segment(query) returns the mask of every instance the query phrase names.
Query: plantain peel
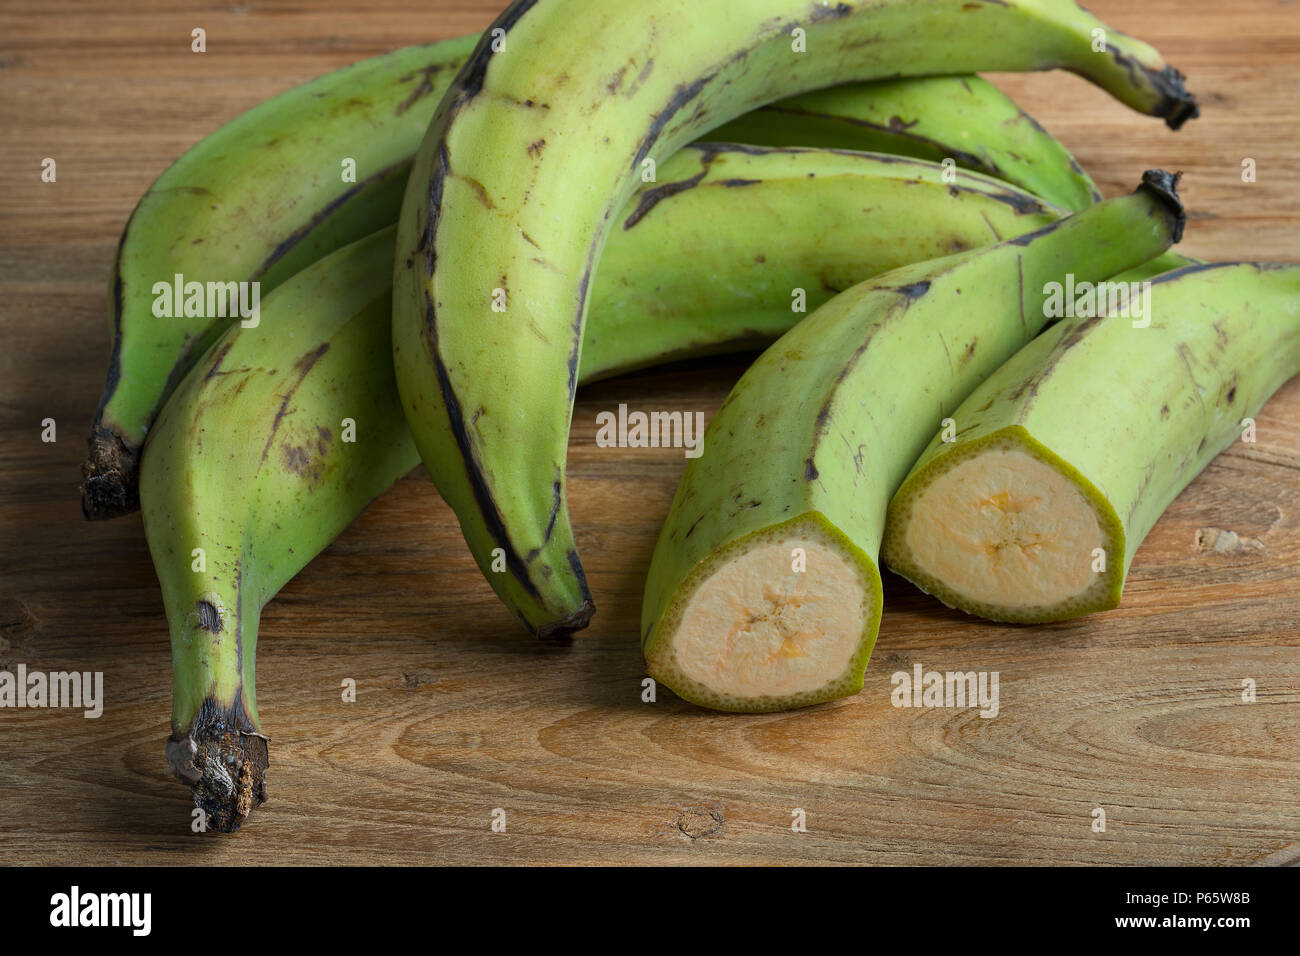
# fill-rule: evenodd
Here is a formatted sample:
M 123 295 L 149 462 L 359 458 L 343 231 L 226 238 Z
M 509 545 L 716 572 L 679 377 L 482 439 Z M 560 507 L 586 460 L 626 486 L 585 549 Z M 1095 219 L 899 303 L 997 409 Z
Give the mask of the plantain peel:
M 180 384 L 160 415 L 141 466 L 142 513 L 172 635 L 173 717 L 167 757 L 214 829 L 235 829 L 265 797 L 269 744 L 260 731 L 254 685 L 255 646 L 261 608 L 376 497 L 419 463 L 392 376 L 390 274 L 395 229 L 390 227 L 321 259 L 268 295 L 258 327 L 228 329 Z M 830 299 L 833 283 L 846 285 L 904 263 L 986 244 L 1000 234 L 1023 234 L 1059 219 L 1062 213 L 1013 187 L 977 174 L 948 175 L 938 164 L 869 154 L 807 149 L 766 149 L 718 144 L 685 148 L 660 167 L 660 182 L 646 185 L 625 207 L 595 285 L 593 322 L 587 328 L 580 382 L 692 355 L 749 349 L 778 337 L 800 317 L 778 298 L 758 309 L 751 302 L 756 262 L 780 286 L 807 287 L 812 306 Z M 908 229 L 882 227 L 906 215 Z M 882 212 L 882 219 L 861 214 L 864 207 Z
M 843 82 L 988 70 L 1072 69 L 1138 110 L 1165 118 L 1175 127 L 1195 112 L 1194 100 L 1154 48 L 1106 27 L 1070 0 L 885 0 L 868 3 L 756 0 L 704 5 L 678 0 L 650 0 L 625 9 L 579 0 L 517 0 L 498 17 L 441 101 L 415 159 L 402 210 L 394 275 L 394 364 L 406 414 L 428 472 L 458 519 L 470 551 L 492 587 L 520 621 L 537 635 L 564 634 L 586 626 L 594 608 L 568 514 L 566 464 L 570 419 L 593 278 L 620 210 L 639 184 L 681 146 L 745 112 L 787 97 Z M 1107 37 L 1105 50 L 1093 49 L 1097 29 Z
M 975 390 L 953 414 L 957 432 L 949 442 L 936 435 L 890 503 L 884 555 L 890 567 L 949 605 L 992 620 L 1027 623 L 1061 620 L 1116 607 L 1138 547 L 1170 502 L 1216 455 L 1238 438 L 1272 393 L 1300 370 L 1300 265 L 1221 263 L 1186 267 L 1151 279 L 1146 319 L 1120 314 L 1080 317 L 1062 322 L 1019 352 Z
M 108 377 L 94 422 L 83 472 L 83 513 L 92 520 L 116 517 L 137 510 L 140 448 L 168 396 L 233 318 L 209 313 L 158 318 L 152 313 L 154 283 L 180 274 L 188 281 L 257 281 L 263 295 L 322 256 L 397 222 L 413 157 L 438 103 L 479 39 L 473 36 L 406 48 L 354 64 L 292 89 L 243 114 L 199 142 L 160 175 L 131 214 L 117 249 L 110 298 L 112 345 Z M 1095 187 L 1064 147 L 986 80 L 961 75 L 885 81 L 816 91 L 743 115 L 712 138 L 755 145 L 877 150 L 936 161 L 952 156 L 961 167 L 992 175 L 1071 211 L 1096 199 Z M 321 175 L 322 159 L 355 164 L 352 175 Z
M 655 547 L 642 606 L 643 648 L 650 674 L 690 702 L 729 711 L 774 711 L 841 698 L 859 690 L 882 616 L 881 581 L 877 563 L 888 502 L 944 417 L 989 375 L 1049 324 L 1043 293 L 1047 283 L 1073 273 L 1081 281 L 1100 280 L 1159 256 L 1181 235 L 1185 216 L 1170 174 L 1150 170 L 1134 195 L 1105 201 L 1025 236 L 939 260 L 908 266 L 856 285 L 825 303 L 771 346 L 740 379 L 705 432 L 702 456 L 689 462 Z M 1002 501 L 1009 510 L 1019 505 L 1009 493 Z

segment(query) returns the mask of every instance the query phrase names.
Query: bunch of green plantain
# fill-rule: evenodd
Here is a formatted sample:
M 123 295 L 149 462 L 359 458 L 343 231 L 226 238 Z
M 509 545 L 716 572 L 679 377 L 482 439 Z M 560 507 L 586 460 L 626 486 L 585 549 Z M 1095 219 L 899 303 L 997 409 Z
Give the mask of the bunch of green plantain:
M 587 625 L 595 608 L 568 518 L 565 454 L 575 388 L 585 382 L 687 357 L 765 348 L 712 422 L 667 515 L 648 576 L 641 637 L 650 674 L 688 700 L 727 711 L 779 710 L 842 697 L 859 689 L 882 614 L 879 557 L 945 602 L 995 619 L 1042 621 L 1114 606 L 1136 547 L 1169 501 L 1233 437 L 1225 422 L 1252 414 L 1300 363 L 1296 268 L 1207 264 L 1169 252 L 1185 227 L 1174 175 L 1150 169 L 1132 195 L 1105 200 L 1066 149 L 976 71 L 1068 69 L 1175 129 L 1198 112 L 1179 75 L 1148 45 L 1109 28 L 1069 0 L 688 3 L 653 0 L 625 9 L 574 0 L 515 0 L 482 35 L 398 50 L 285 92 L 208 136 L 163 173 L 132 212 L 119 245 L 111 288 L 112 357 L 83 472 L 83 512 L 94 520 L 140 510 L 163 593 L 175 667 L 168 759 L 213 830 L 234 831 L 266 797 L 270 747 L 258 717 L 253 669 L 261 608 L 375 498 L 421 462 L 458 519 L 470 551 L 507 608 L 538 637 L 564 636 Z M 1101 313 L 1052 325 L 1044 289 L 1065 281 L 1151 285 L 1149 328 Z M 1110 377 L 1077 413 L 1071 391 L 1096 370 L 1137 365 L 1119 387 Z M 1150 395 L 1166 395 L 1157 414 L 1114 421 Z M 1106 570 L 1081 574 L 1080 553 Z

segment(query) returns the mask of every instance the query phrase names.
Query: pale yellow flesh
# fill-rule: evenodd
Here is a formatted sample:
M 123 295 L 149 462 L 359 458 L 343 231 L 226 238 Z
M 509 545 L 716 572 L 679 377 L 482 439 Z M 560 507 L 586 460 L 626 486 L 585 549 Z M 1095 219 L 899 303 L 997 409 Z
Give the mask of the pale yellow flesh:
M 920 571 L 972 600 L 995 606 L 1050 606 L 1072 600 L 1097 584 L 1095 549 L 1106 547 L 1107 538 L 1092 505 L 1074 484 L 1047 463 L 1016 449 L 991 449 L 957 463 L 926 486 L 914 499 L 904 541 Z
M 742 698 L 773 697 L 812 692 L 845 673 L 860 646 L 868 612 L 860 572 L 822 542 L 794 536 L 757 545 L 722 564 L 692 593 L 671 639 L 671 662 L 680 673 L 717 693 Z M 802 548 L 804 571 L 793 570 L 799 558 Z

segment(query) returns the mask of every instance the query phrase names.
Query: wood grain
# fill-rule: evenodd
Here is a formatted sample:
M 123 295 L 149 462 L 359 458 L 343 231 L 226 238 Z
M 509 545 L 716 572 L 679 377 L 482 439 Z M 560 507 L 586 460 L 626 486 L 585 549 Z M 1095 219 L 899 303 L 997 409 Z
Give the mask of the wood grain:
M 519 632 L 476 572 L 451 516 L 421 472 L 400 482 L 268 607 L 261 628 L 259 696 L 272 747 L 271 800 L 238 835 L 191 835 L 188 793 L 169 778 L 162 752 L 169 709 L 170 661 L 161 601 L 137 517 L 89 526 L 78 514 L 78 469 L 107 362 L 105 291 L 115 241 L 136 199 L 170 161 L 213 128 L 274 93 L 365 56 L 486 27 L 497 2 L 149 4 L 11 0 L 0 14 L 0 158 L 6 173 L 0 215 L 0 666 L 104 671 L 108 703 L 100 720 L 67 711 L 0 710 L 0 863 L 325 863 L 689 862 L 1206 864 L 1295 861 L 1300 805 L 1300 380 L 1283 388 L 1259 418 L 1257 445 L 1236 444 L 1177 500 L 1138 554 L 1122 610 L 1062 625 L 1014 629 L 963 619 L 891 576 L 880 640 L 860 696 L 789 715 L 731 716 L 702 712 L 665 693 L 643 704 L 637 636 L 641 580 L 684 460 L 671 450 L 621 451 L 594 447 L 595 413 L 623 401 L 714 413 L 744 361 L 700 361 L 594 386 L 580 395 L 570 453 L 574 525 L 601 612 L 571 647 L 543 647 Z M 1300 259 L 1300 129 L 1295 122 L 1300 16 L 1293 2 L 1092 1 L 1097 15 L 1157 45 L 1203 98 L 1204 116 L 1175 135 L 1068 75 L 997 76 L 997 81 L 1071 148 L 1108 195 L 1129 191 L 1149 165 L 1183 170 L 1192 220 L 1183 250 L 1212 258 Z M 890 674 L 913 667 L 1000 672 L 1001 714 L 987 721 L 972 710 L 892 708 Z M 1200 528 L 1226 528 L 1261 541 L 1263 550 L 1218 554 L 1197 548 Z M 42 157 L 57 157 L 58 184 L 38 181 Z M 192 27 L 208 30 L 208 53 L 188 52 Z M 40 442 L 40 421 L 56 418 L 58 442 Z M 342 679 L 358 681 L 357 703 L 340 702 Z M 1257 160 L 1258 182 L 1241 182 L 1242 158 Z M 1241 702 L 1241 680 L 1258 681 L 1258 702 Z M 807 811 L 808 833 L 791 832 L 793 809 Z M 496 807 L 508 811 L 505 834 L 489 828 Z M 1107 832 L 1091 830 L 1093 808 L 1106 809 Z

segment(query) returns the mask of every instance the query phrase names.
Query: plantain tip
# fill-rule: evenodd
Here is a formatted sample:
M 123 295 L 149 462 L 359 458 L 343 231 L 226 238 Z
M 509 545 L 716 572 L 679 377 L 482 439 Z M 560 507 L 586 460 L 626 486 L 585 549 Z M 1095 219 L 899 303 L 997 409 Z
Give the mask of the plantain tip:
M 1171 130 L 1176 130 L 1189 120 L 1197 118 L 1200 114 L 1199 105 L 1195 96 L 1186 89 L 1184 75 L 1172 66 L 1166 66 L 1164 70 L 1156 75 L 1156 84 L 1162 95 L 1162 100 L 1156 114 L 1162 116 Z
M 89 439 L 89 454 L 82 466 L 83 481 L 81 485 L 82 511 L 86 520 L 102 520 L 114 518 L 134 512 L 139 508 L 138 487 L 139 448 L 110 430 L 97 425 Z
M 1159 169 L 1149 169 L 1144 172 L 1138 191 L 1146 190 L 1152 193 L 1161 200 L 1166 210 L 1173 218 L 1172 243 L 1181 242 L 1186 224 L 1186 210 L 1176 188 L 1183 173 L 1172 173 Z
M 266 777 L 269 760 L 268 739 L 253 729 L 238 725 L 246 722 L 232 720 L 232 710 L 221 709 L 209 699 L 205 701 L 199 717 L 185 734 L 171 734 L 166 743 L 167 759 L 177 779 L 191 787 L 195 806 L 204 812 L 207 828 L 227 833 L 237 831 L 252 812 L 268 799 Z
M 573 633 L 586 628 L 595 612 L 594 604 L 589 600 L 584 600 L 581 606 L 571 614 L 560 620 L 547 623 L 537 629 L 537 637 L 544 640 L 564 640 L 570 638 Z

